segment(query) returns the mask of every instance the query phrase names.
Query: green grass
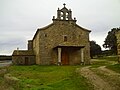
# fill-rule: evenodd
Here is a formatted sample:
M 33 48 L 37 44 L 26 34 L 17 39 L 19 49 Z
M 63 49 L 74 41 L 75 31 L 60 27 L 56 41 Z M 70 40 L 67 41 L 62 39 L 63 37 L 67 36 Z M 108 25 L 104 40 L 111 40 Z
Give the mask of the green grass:
M 101 57 L 96 59 L 92 59 L 92 63 L 91 67 L 96 68 L 101 66 L 105 66 L 112 65 L 118 62 L 117 59 L 118 61 L 118 57 L 116 56 L 103 56 L 105 57 Z
M 114 65 L 110 65 L 106 67 L 118 73 L 120 73 L 120 64 L 116 64 Z
M 112 64 L 114 62 L 112 61 L 111 61 L 103 59 L 104 60 L 100 59 L 95 60 L 94 62 L 94 59 L 91 65 L 89 65 L 93 68 L 97 68 L 101 66 L 107 66 Z
M 88 84 L 86 79 L 79 74 L 75 73 L 76 68 L 79 67 L 80 69 L 80 66 L 42 66 L 34 65 L 32 66 L 11 66 L 9 69 L 9 73 L 16 77 L 20 79 L 20 89 L 23 90 L 92 90 L 92 87 Z
M 116 61 L 117 63 L 118 57 L 116 56 L 104 56 L 97 59 L 101 60 L 105 60 L 112 61 Z
M 116 56 L 106 56 L 98 58 L 95 60 L 94 61 L 94 58 L 91 66 L 91 68 L 96 68 L 102 66 L 106 66 L 107 68 L 119 73 L 120 73 L 120 64 L 116 64 L 118 63 L 118 57 Z

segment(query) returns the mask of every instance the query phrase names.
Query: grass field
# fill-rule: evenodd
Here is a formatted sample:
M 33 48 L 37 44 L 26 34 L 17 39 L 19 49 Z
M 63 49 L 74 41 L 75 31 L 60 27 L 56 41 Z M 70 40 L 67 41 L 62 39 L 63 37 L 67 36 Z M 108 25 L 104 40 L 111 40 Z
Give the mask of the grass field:
M 118 59 L 118 57 L 116 56 L 104 56 L 97 59 L 102 60 L 114 61 L 117 61 Z
M 118 57 L 116 56 L 106 56 L 102 57 L 90 60 L 92 61 L 91 67 L 92 67 L 96 68 L 102 66 L 110 66 L 118 63 Z
M 93 86 L 86 82 L 89 80 L 87 80 L 79 74 L 77 73 L 76 72 L 76 68 L 81 68 L 84 66 L 41 66 L 37 65 L 27 66 L 15 66 L 13 65 L 8 68 L 9 73 L 18 78 L 19 79 L 20 79 L 19 85 L 19 89 L 20 90 L 93 90 Z M 102 66 L 106 66 L 106 67 L 119 73 L 120 73 L 120 64 L 115 64 L 113 63 L 117 63 L 117 57 L 115 56 L 110 56 L 108 57 L 104 57 L 95 59 L 91 62 L 93 62 L 90 66 L 94 68 L 96 68 Z M 3 79 L 2 75 L 1 77 L 0 75 L 0 83 L 2 83 Z M 18 87 L 14 86 L 14 88 L 18 88 Z M 18 89 L 14 89 L 17 90 L 18 90 Z
M 91 66 L 91 67 L 96 68 L 102 66 L 106 66 L 106 68 L 110 69 L 118 73 L 120 73 L 120 64 L 118 64 L 118 57 L 116 56 L 105 56 L 100 58 L 94 59 L 93 58 L 93 62 Z
M 9 73 L 16 77 L 20 79 L 20 89 L 23 90 L 92 90 L 92 86 L 86 82 L 87 80 L 80 75 L 75 72 L 76 68 L 81 67 L 79 66 L 42 66 L 35 65 L 31 66 L 11 66 L 9 69 Z
M 116 64 L 114 65 L 109 65 L 106 67 L 118 73 L 120 73 L 120 64 Z

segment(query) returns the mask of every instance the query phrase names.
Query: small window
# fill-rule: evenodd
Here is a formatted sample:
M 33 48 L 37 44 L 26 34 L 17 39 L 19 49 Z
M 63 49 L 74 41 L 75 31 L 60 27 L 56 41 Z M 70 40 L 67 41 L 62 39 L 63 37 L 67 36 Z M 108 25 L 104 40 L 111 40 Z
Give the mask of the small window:
M 67 36 L 64 36 L 64 42 L 68 41 L 67 40 Z
M 46 37 L 47 37 L 47 34 L 43 35 Z

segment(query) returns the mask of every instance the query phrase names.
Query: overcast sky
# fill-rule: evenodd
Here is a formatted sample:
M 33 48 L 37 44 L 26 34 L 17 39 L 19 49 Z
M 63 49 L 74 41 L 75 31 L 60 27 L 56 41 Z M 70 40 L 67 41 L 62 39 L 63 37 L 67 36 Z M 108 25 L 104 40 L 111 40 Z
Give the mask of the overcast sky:
M 0 0 L 0 54 L 10 55 L 12 54 L 13 50 L 19 47 L 19 49 L 27 49 L 27 40 L 28 40 L 32 39 L 37 29 L 45 26 L 51 23 L 52 23 L 52 17 L 55 16 L 56 16 L 58 7 L 61 8 L 63 7 L 63 3 L 66 3 L 66 7 L 69 9 L 71 9 L 73 13 L 73 17 L 76 17 L 77 21 L 77 24 L 87 29 L 89 29 L 93 32 L 90 33 L 90 40 L 94 40 L 98 43 L 96 44 L 102 45 L 104 42 L 105 38 L 107 34 L 110 29 L 120 27 L 120 0 Z

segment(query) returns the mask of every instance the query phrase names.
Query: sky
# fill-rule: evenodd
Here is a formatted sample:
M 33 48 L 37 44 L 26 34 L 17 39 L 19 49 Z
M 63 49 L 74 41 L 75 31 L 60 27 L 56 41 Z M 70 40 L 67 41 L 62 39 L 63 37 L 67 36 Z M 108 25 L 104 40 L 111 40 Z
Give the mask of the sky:
M 0 0 L 0 55 L 10 55 L 14 52 L 12 51 L 15 50 L 18 48 L 22 50 L 27 49 L 27 41 L 32 39 L 37 29 L 37 28 L 41 28 L 50 24 L 51 22 L 52 24 L 52 18 L 53 16 L 57 16 L 57 11 L 58 7 L 61 8 L 63 8 L 63 3 L 66 3 L 66 6 L 67 8 L 72 10 L 73 18 L 76 17 L 77 21 L 77 24 L 84 28 L 91 30 L 90 36 L 90 40 L 93 40 L 103 48 L 102 45 L 103 44 L 108 32 L 109 31 L 113 28 L 117 28 L 120 27 L 120 0 Z

